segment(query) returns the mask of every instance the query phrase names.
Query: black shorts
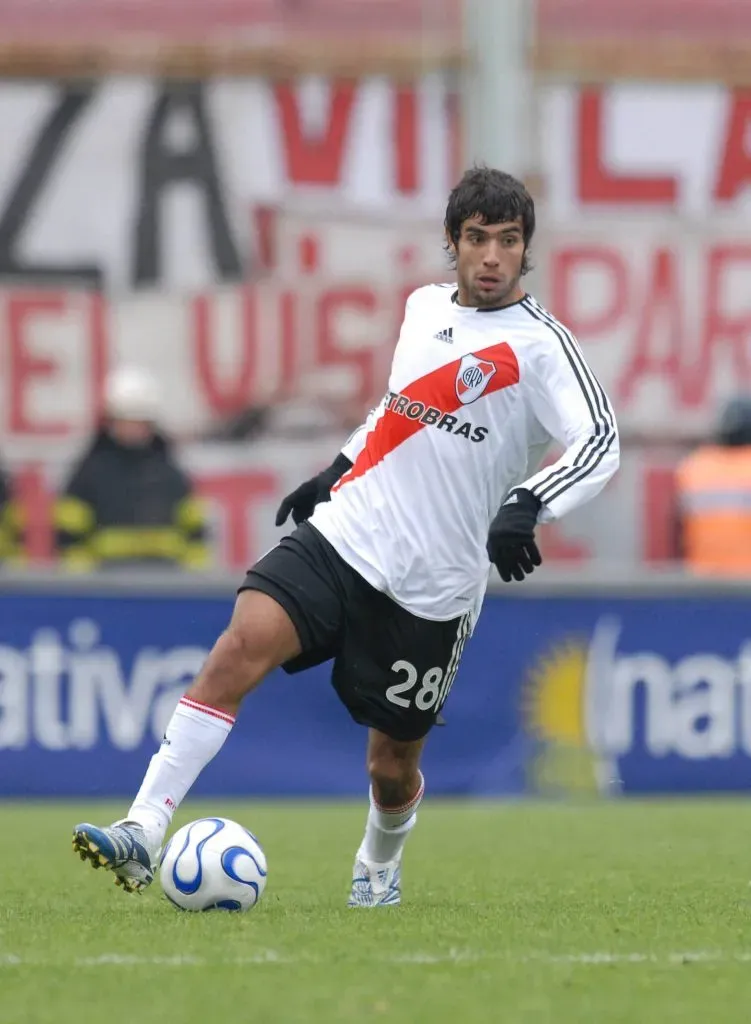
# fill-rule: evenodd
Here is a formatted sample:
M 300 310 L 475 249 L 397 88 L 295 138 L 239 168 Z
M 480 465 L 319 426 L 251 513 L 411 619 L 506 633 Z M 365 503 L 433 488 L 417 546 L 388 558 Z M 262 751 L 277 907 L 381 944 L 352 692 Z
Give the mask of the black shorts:
M 449 621 L 428 620 L 415 616 L 366 582 L 313 526 L 304 523 L 269 552 L 249 571 L 240 590 L 252 589 L 267 593 L 287 611 L 299 635 L 303 653 L 282 667 L 291 674 L 333 659 L 332 684 L 355 722 L 378 730 L 397 740 L 416 740 L 425 736 L 434 724 L 449 694 L 471 626 L 469 614 Z

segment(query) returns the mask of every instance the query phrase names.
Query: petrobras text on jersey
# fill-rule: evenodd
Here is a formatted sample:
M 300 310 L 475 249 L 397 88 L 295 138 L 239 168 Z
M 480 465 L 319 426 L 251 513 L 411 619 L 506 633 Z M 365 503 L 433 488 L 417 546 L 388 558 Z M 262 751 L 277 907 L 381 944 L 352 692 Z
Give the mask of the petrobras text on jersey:
M 204 662 L 208 653 L 206 648 L 186 645 L 162 649 L 146 645 L 136 650 L 129 665 L 119 649 L 107 643 L 99 624 L 92 618 L 76 618 L 65 628 L 41 626 L 32 632 L 29 646 L 22 648 L 0 643 L 0 750 L 21 750 L 33 745 L 50 751 L 89 750 L 103 742 L 120 751 L 135 750 L 147 739 L 158 742 L 177 701 Z
M 490 427 L 477 425 L 468 420 L 461 421 L 459 417 L 445 412 L 438 408 L 421 401 L 412 401 L 408 395 L 388 392 L 385 399 L 385 408 L 413 421 L 418 421 L 424 425 L 434 426 L 440 430 L 444 430 L 457 436 L 461 436 L 476 443 L 484 441 L 490 432 Z

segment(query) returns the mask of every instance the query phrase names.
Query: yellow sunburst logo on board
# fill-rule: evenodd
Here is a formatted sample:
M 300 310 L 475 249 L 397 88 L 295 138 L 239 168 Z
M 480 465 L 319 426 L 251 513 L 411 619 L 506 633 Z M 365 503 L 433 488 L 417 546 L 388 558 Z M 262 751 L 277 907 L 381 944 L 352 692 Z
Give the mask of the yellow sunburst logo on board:
M 530 671 L 523 690 L 523 710 L 528 730 L 541 744 L 532 767 L 534 788 L 545 794 L 566 793 L 592 794 L 598 791 L 594 757 L 587 740 L 586 717 L 588 641 L 571 638 L 553 647 Z

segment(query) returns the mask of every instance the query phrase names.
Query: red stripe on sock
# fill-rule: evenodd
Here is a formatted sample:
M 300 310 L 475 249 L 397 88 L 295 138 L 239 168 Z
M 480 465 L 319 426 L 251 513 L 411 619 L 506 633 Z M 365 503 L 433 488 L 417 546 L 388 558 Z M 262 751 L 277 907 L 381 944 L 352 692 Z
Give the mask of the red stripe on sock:
M 395 808 L 383 806 L 374 801 L 374 805 L 379 812 L 387 814 L 402 814 L 410 810 L 419 803 L 423 796 L 425 787 L 424 778 L 421 774 L 421 783 L 414 797 L 404 805 Z
M 198 701 L 183 696 L 178 703 L 187 707 L 201 712 L 221 720 L 228 724 L 235 725 L 235 717 L 219 709 Z

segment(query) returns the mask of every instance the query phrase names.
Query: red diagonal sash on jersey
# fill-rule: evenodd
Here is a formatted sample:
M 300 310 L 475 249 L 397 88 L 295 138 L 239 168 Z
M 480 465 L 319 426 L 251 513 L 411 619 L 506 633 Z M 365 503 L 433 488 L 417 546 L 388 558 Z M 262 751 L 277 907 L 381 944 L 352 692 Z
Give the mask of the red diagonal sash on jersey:
M 344 474 L 332 490 L 336 490 L 344 484 L 363 475 L 379 463 L 391 452 L 426 426 L 420 419 L 414 420 L 396 412 L 392 409 L 386 409 L 367 438 L 365 446 L 357 457 L 351 470 Z M 457 359 L 434 370 L 405 387 L 402 394 L 408 395 L 410 403 L 417 402 L 423 403 L 426 407 L 433 406 L 445 414 L 453 414 L 464 407 L 457 394 L 457 376 L 462 359 Z M 496 371 L 489 379 L 480 398 L 519 382 L 519 366 L 515 355 L 508 343 L 502 342 L 472 354 L 477 360 L 487 360 L 493 363 Z

